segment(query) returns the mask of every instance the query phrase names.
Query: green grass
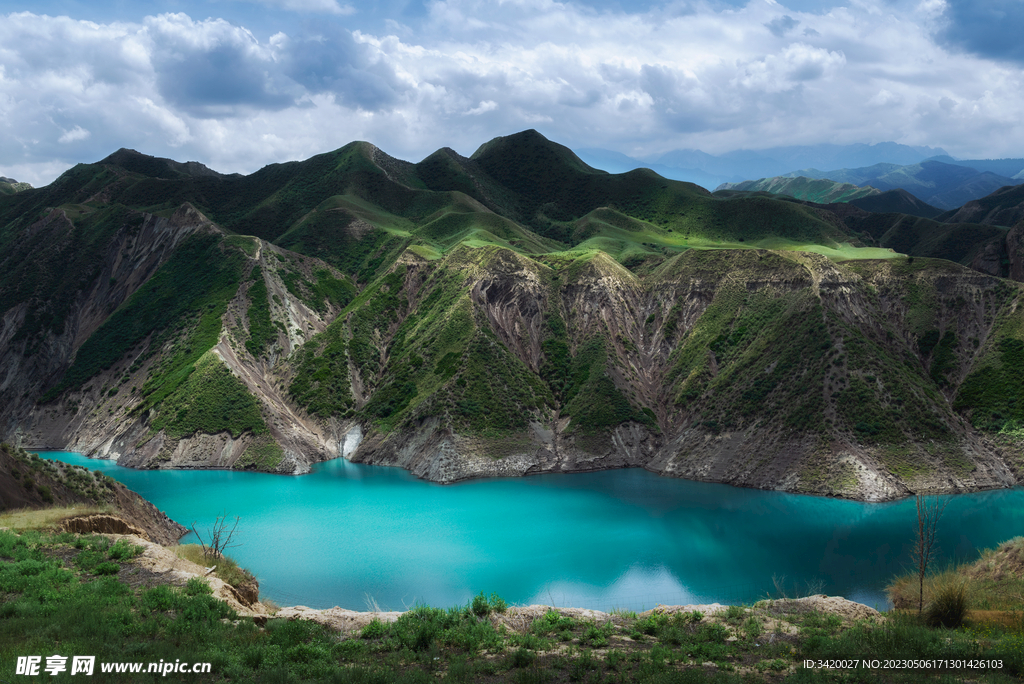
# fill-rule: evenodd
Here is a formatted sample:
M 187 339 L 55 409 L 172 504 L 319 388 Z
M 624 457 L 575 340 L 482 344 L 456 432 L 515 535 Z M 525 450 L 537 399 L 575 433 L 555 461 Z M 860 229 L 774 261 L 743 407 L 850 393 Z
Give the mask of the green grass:
M 580 344 L 578 354 L 569 362 L 568 377 L 559 389 L 565 401 L 563 414 L 571 417 L 570 430 L 582 434 L 593 434 L 606 431 L 624 422 L 633 421 L 653 425 L 651 418 L 641 410 L 633 406 L 608 376 L 609 361 L 604 339 L 592 338 Z
M 131 586 L 135 548 L 126 542 L 111 543 L 107 537 L 0 530 L 0 589 L 6 597 L 0 611 L 0 676 L 12 680 L 18 656 L 43 654 L 97 656 L 96 681 L 115 681 L 98 670 L 102 662 L 173 662 L 177 659 L 212 663 L 211 673 L 189 676 L 189 681 L 314 681 L 404 683 L 449 680 L 455 682 L 568 681 L 664 683 L 671 682 L 765 682 L 948 681 L 952 674 L 994 684 L 1024 673 L 1024 644 L 1019 627 L 966 626 L 953 629 L 929 627 L 908 614 L 892 613 L 875 622 L 854 623 L 789 600 L 766 600 L 751 606 L 733 606 L 715 616 L 694 612 L 619 613 L 603 620 L 577 619 L 553 609 L 529 623 L 518 622 L 498 596 L 481 593 L 466 604 L 445 609 L 419 605 L 392 622 L 373 620 L 359 632 L 344 635 L 310 621 L 270 619 L 262 628 L 212 597 L 208 585 L 195 577 L 181 587 L 164 584 Z M 845 670 L 804 669 L 805 659 L 865 659 L 1003 658 L 1001 671 Z M 176 547 L 182 556 L 210 566 L 197 546 Z M 218 558 L 219 571 L 229 572 L 230 563 Z M 238 569 L 237 583 L 249 581 L 245 572 Z M 498 626 L 506 619 L 515 629 Z
M 247 432 L 257 435 L 266 434 L 267 427 L 261 415 L 257 401 L 241 381 L 237 379 L 214 353 L 208 352 L 197 361 L 194 368 L 177 388 L 161 402 L 158 413 L 152 422 L 152 431 L 164 430 L 169 437 L 176 439 L 193 435 L 197 433 L 214 434 L 226 431 L 236 438 Z
M 233 466 L 236 469 L 253 469 L 263 471 L 274 471 L 280 464 L 284 456 L 284 452 L 281 446 L 268 434 L 263 434 L 246 447 L 243 453 Z
M 46 222 L 32 230 L 19 232 L 15 228 L 24 217 L 15 215 L 1 218 L 0 241 L 0 292 L 0 311 L 22 303 L 29 304 L 24 319 L 11 340 L 15 343 L 25 340 L 29 354 L 37 350 L 46 334 L 63 333 L 78 293 L 95 285 L 100 275 L 103 253 L 119 231 L 137 234 L 143 222 L 141 214 L 118 203 L 81 217 L 75 224 L 65 220 L 58 209 L 52 212 Z
M 961 387 L 956 400 L 956 409 L 970 412 L 972 422 L 976 427 L 993 432 L 998 432 L 1008 426 L 1024 423 L 1024 389 L 1019 380 L 1024 372 L 1024 341 L 1006 336 L 992 345 L 993 349 L 988 353 L 978 369 L 969 375 Z
M 328 329 L 305 344 L 296 354 L 296 374 L 289 387 L 289 395 L 312 414 L 325 418 L 332 416 L 347 417 L 354 405 L 350 387 L 347 348 L 344 336 L 345 328 L 343 319 L 338 319 Z
M 256 256 L 259 248 L 259 239 L 251 236 L 237 235 L 225 237 L 224 243 L 237 248 L 243 251 L 248 257 L 252 258 Z

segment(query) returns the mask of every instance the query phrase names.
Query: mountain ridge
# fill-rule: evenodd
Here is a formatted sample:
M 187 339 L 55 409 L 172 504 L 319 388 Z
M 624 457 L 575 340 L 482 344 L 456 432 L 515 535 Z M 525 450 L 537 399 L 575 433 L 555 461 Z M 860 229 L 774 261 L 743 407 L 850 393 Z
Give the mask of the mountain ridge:
M 903 256 L 878 244 L 882 223 L 904 225 L 906 218 L 747 193 L 725 198 L 645 170 L 611 175 L 589 167 L 570 150 L 528 130 L 484 145 L 469 159 L 443 148 L 414 165 L 360 141 L 303 161 L 268 166 L 249 176 L 223 176 L 122 151 L 96 164 L 75 166 L 52 185 L 0 199 L 0 338 L 0 433 L 107 457 L 135 467 L 224 467 L 298 474 L 314 462 L 344 454 L 353 461 L 398 466 L 434 481 L 640 465 L 665 475 L 871 500 L 898 498 L 914 491 L 965 491 L 1015 484 L 1024 461 L 1011 434 L 1020 416 L 1015 345 L 1024 335 L 1012 322 L 1022 286 L 945 260 Z M 942 245 L 945 254 L 967 260 L 977 249 L 979 227 L 957 223 L 967 242 Z M 70 254 L 91 268 L 64 268 Z

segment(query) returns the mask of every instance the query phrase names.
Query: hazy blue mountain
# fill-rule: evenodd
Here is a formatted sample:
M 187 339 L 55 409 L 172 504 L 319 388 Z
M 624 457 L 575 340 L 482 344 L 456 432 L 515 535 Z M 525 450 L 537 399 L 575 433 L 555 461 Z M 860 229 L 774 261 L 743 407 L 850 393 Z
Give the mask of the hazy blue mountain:
M 1020 158 L 958 160 L 948 156 L 941 155 L 931 158 L 931 160 L 968 167 L 983 172 L 988 172 L 1007 177 L 1018 179 L 1024 179 L 1024 159 Z
M 863 186 L 868 185 L 882 190 L 903 189 L 930 205 L 948 210 L 958 207 L 972 200 L 982 198 L 1005 186 L 1020 184 L 1020 181 L 987 171 L 979 171 L 970 167 L 933 160 L 927 160 L 916 164 L 904 165 L 881 163 L 866 167 L 837 169 L 822 171 L 814 168 L 804 169 L 785 174 L 790 177 L 805 177 L 823 179 Z
M 921 147 L 912 147 L 892 142 L 874 144 L 793 146 L 778 147 L 761 150 L 739 150 L 715 156 L 695 150 L 674 150 L 651 160 L 667 166 L 693 168 L 720 175 L 737 175 L 747 179 L 752 179 L 784 174 L 796 168 L 816 167 L 827 168 L 867 166 L 882 162 L 904 165 L 916 163 L 928 158 L 946 154 L 941 148 Z
M 577 153 L 590 164 L 608 171 L 619 173 L 642 167 L 650 168 L 667 178 L 695 183 L 711 190 L 724 183 L 733 183 L 787 174 L 795 169 L 816 168 L 862 167 L 884 162 L 899 165 L 913 164 L 946 153 L 940 148 L 908 146 L 892 142 L 874 144 L 793 146 L 778 147 L 761 150 L 738 150 L 715 156 L 696 149 L 680 149 L 644 158 L 634 158 L 618 152 L 594 148 L 582 150 Z
M 866 186 L 859 186 L 848 183 L 840 183 L 825 179 L 812 179 L 805 177 L 783 177 L 774 177 L 732 184 L 726 183 L 717 188 L 716 192 L 725 190 L 755 192 L 765 192 L 790 196 L 796 198 L 824 204 L 839 202 L 848 202 L 852 200 L 880 194 L 879 190 Z
M 710 190 L 726 182 L 737 182 L 745 180 L 738 176 L 723 176 L 707 172 L 697 168 L 682 168 L 656 163 L 648 163 L 618 152 L 597 148 L 590 148 L 577 151 L 578 156 L 589 165 L 613 173 L 624 173 L 639 168 L 649 168 L 665 178 L 693 183 Z

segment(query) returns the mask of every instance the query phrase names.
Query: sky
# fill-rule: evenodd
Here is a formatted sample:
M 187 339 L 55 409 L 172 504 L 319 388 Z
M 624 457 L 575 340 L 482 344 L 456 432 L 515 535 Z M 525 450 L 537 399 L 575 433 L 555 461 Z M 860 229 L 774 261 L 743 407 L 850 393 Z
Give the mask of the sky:
M 648 159 L 675 149 L 698 149 L 711 153 L 794 145 L 894 142 L 941 147 L 957 158 L 1024 157 L 1024 0 L 852 0 L 835 4 L 802 0 L 555 1 L 549 0 L 164 0 L 160 1 L 0 0 L 0 174 L 40 187 L 77 162 L 95 162 L 122 147 L 182 161 L 196 160 L 224 173 L 250 173 L 270 163 L 307 158 L 357 140 L 368 140 L 393 156 L 416 162 L 445 145 L 467 156 L 489 139 L 531 128 L 572 148 L 604 148 Z

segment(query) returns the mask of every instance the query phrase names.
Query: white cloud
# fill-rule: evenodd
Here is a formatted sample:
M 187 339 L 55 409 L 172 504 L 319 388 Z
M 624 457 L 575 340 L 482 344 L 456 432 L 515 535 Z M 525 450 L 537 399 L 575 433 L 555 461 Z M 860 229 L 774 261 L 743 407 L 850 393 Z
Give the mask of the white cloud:
M 265 5 L 279 7 L 287 10 L 306 13 L 319 13 L 339 15 L 350 15 L 356 12 L 355 8 L 348 4 L 341 5 L 335 0 L 247 0 L 251 2 L 258 2 Z
M 72 130 L 65 131 L 58 139 L 58 142 L 65 144 L 87 139 L 90 135 L 90 132 L 76 125 Z
M 816 48 L 804 43 L 795 43 L 788 46 L 778 53 L 769 55 L 746 64 L 734 82 L 746 88 L 772 93 L 793 89 L 805 82 L 831 77 L 847 62 L 843 52 L 829 51 L 823 48 Z
M 487 100 L 481 102 L 478 106 L 465 112 L 468 115 L 478 115 L 498 109 L 498 104 L 492 100 Z
M 467 154 L 489 138 L 532 127 L 569 146 L 608 147 L 643 156 L 686 146 L 713 152 L 786 144 L 896 141 L 941 146 L 958 156 L 1024 156 L 1024 128 L 1017 114 L 1024 106 L 1024 78 L 1018 67 L 943 48 L 932 35 L 945 4 L 867 0 L 815 13 L 799 12 L 778 3 L 754 1 L 740 8 L 700 3 L 656 7 L 645 13 L 600 11 L 550 0 L 439 0 L 429 4 L 427 17 L 392 22 L 395 34 L 381 35 L 359 24 L 360 12 L 341 25 L 326 16 L 300 30 L 281 31 L 262 43 L 247 28 L 216 18 L 197 20 L 183 14 L 162 14 L 136 22 L 99 23 L 22 13 L 0 17 L 0 145 L 1 175 L 37 168 L 32 184 L 48 181 L 56 162 L 95 161 L 123 145 L 153 154 L 200 160 L 219 170 L 249 172 L 271 162 L 307 157 L 357 139 L 368 139 L 392 154 L 415 160 L 446 144 Z M 336 0 L 264 0 L 308 12 L 350 11 Z

